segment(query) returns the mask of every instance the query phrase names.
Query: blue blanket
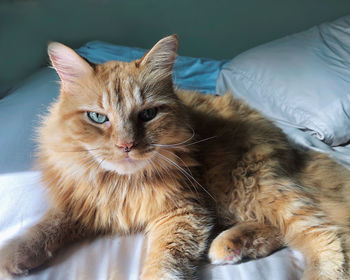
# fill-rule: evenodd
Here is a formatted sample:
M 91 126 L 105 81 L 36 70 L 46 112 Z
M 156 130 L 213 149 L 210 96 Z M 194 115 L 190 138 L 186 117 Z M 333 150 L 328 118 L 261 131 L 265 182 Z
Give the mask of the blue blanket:
M 226 60 L 217 60 L 205 58 L 197 58 L 182 56 L 178 56 L 175 62 L 173 78 L 176 86 L 183 89 L 196 90 L 206 93 L 215 93 L 216 80 L 221 69 L 228 61 Z M 91 41 L 86 44 L 77 50 L 79 54 L 88 60 L 94 63 L 101 63 L 112 60 L 125 61 L 131 61 L 140 58 L 147 50 L 133 47 L 121 46 L 99 41 Z

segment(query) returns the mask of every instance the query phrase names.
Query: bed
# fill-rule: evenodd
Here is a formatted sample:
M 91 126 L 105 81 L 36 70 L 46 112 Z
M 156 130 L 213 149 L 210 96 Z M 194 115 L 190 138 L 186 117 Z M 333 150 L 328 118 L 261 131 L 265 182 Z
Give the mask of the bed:
M 333 158 L 346 166 L 350 166 L 350 97 L 350 15 L 331 23 L 327 23 L 250 50 L 229 61 L 220 61 L 200 58 L 178 57 L 175 66 L 174 82 L 178 87 L 201 91 L 208 94 L 232 91 L 237 96 L 244 99 L 283 129 L 292 143 L 303 149 L 313 149 L 330 154 Z M 40 173 L 33 168 L 35 146 L 34 131 L 41 115 L 45 113 L 50 102 L 57 97 L 59 88 L 57 74 L 51 68 L 43 68 L 13 89 L 11 94 L 0 101 L 0 246 L 38 221 L 48 207 L 44 188 L 39 182 Z M 143 264 L 147 242 L 141 234 L 127 237 L 110 236 L 77 243 L 60 251 L 58 255 L 43 267 L 34 271 L 30 275 L 17 277 L 19 279 L 53 280 L 64 279 L 122 279 L 137 279 Z M 199 279 L 286 280 L 300 279 L 304 268 L 304 262 L 301 254 L 287 247 L 267 257 L 235 265 L 217 266 L 207 264 L 199 271 Z M 110 60 L 130 61 L 141 56 L 146 50 L 113 45 L 93 40 L 76 51 L 90 61 L 99 63 Z

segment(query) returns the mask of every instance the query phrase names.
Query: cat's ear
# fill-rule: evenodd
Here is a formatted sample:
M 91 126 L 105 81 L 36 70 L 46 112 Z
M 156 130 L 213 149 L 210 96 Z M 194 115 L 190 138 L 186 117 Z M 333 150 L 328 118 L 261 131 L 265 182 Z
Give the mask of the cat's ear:
M 141 66 L 146 67 L 151 69 L 149 70 L 154 70 L 162 72 L 171 72 L 175 61 L 178 44 L 177 34 L 172 35 L 162 39 L 155 44 L 152 49 L 149 50 L 137 63 Z
M 72 49 L 60 43 L 53 42 L 48 45 L 48 53 L 53 66 L 58 74 L 62 82 L 64 88 L 68 89 L 69 85 L 73 83 L 78 79 L 89 75 L 93 72 L 93 68 L 81 57 Z

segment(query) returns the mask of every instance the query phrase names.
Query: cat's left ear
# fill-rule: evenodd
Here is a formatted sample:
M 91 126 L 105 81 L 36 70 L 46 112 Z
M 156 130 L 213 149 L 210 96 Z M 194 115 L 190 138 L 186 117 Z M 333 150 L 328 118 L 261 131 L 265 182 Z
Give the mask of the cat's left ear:
M 167 72 L 171 73 L 174 63 L 178 46 L 178 39 L 176 34 L 169 36 L 162 39 L 155 44 L 152 49 L 149 50 L 140 60 L 136 62 L 139 66 L 149 68 L 151 71 L 154 70 L 162 72 Z
M 62 82 L 64 88 L 68 89 L 71 84 L 76 82 L 79 79 L 87 76 L 93 73 L 93 68 L 81 57 L 72 49 L 60 43 L 53 42 L 48 45 L 48 53 L 53 66 L 58 74 Z

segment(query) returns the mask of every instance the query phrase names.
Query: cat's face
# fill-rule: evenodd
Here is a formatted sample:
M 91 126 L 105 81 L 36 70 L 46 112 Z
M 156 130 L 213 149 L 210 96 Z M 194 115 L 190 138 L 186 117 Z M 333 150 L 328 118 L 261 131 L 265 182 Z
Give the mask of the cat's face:
M 177 39 L 174 35 L 159 41 L 142 59 L 129 63 L 113 61 L 92 67 L 69 48 L 60 44 L 54 43 L 49 46 L 50 58 L 62 81 L 62 88 L 58 108 L 55 113 L 61 127 L 56 132 L 68 135 L 60 138 L 70 142 L 71 149 L 83 149 L 88 152 L 99 168 L 116 172 L 120 174 L 127 174 L 134 173 L 145 168 L 151 168 L 159 158 L 160 145 L 179 143 L 186 139 L 190 136 L 187 127 L 182 124 L 182 106 L 173 91 L 171 73 L 177 46 Z

